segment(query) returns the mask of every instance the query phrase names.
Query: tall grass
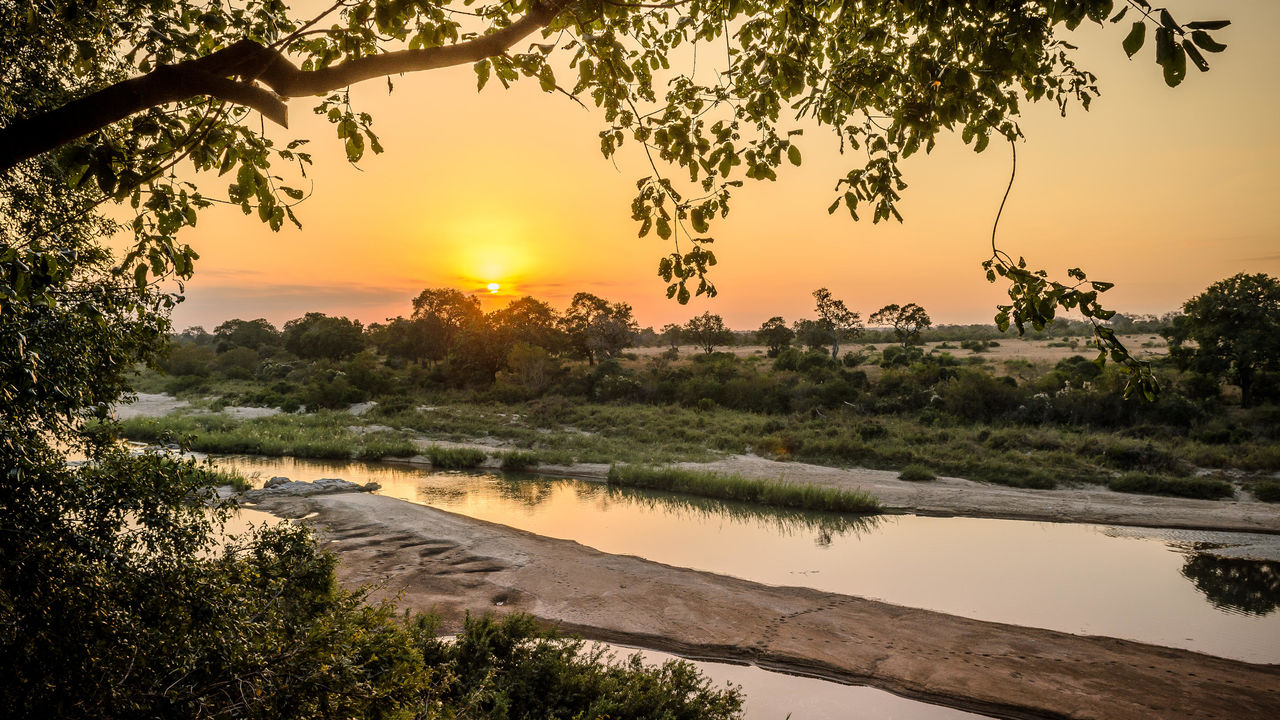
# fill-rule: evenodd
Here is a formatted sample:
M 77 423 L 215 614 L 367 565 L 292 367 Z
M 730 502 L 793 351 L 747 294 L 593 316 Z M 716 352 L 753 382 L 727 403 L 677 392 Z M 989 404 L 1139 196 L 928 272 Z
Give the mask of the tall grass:
M 540 457 L 537 453 L 525 451 L 509 451 L 501 455 L 501 469 L 507 471 L 523 471 L 538 466 L 542 462 Z
M 455 448 L 436 446 L 428 446 L 424 452 L 434 467 L 446 469 L 465 469 L 477 467 L 487 459 L 488 455 L 484 451 L 468 448 Z
M 1249 487 L 1255 498 L 1263 502 L 1273 503 L 1280 502 L 1280 482 L 1265 480 L 1256 483 Z
M 656 489 L 718 499 L 734 500 L 787 508 L 853 513 L 879 513 L 881 506 L 877 500 L 865 492 L 844 490 L 758 479 L 745 478 L 735 474 L 727 474 L 671 468 L 658 468 L 630 465 L 615 465 L 610 468 L 607 478 L 609 484 L 617 486 Z

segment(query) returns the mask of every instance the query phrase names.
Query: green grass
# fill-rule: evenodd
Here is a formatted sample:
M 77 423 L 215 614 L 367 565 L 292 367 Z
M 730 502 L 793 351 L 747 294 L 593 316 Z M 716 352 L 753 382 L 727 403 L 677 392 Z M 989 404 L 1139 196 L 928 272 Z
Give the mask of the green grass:
M 242 474 L 236 471 L 232 471 L 216 469 L 201 470 L 205 477 L 209 479 L 212 485 L 217 486 L 229 486 L 237 492 L 244 492 L 252 487 L 251 481 Z
M 911 464 L 902 469 L 899 475 L 899 479 L 906 481 L 917 482 L 924 482 L 936 480 L 936 474 L 932 472 L 929 468 L 919 464 Z
M 1264 502 L 1271 503 L 1280 502 L 1280 482 L 1269 480 L 1256 482 L 1249 489 L 1257 500 Z
M 509 451 L 501 455 L 501 469 L 507 471 L 524 471 L 542 464 L 541 458 L 537 453 L 525 451 Z
M 1201 499 L 1217 499 L 1234 497 L 1233 485 L 1224 481 L 1205 477 L 1192 477 L 1188 478 L 1163 476 L 1146 473 L 1132 472 L 1110 480 L 1106 485 L 1111 489 L 1119 492 L 1148 494 Z
M 480 450 L 468 448 L 455 448 L 436 446 L 429 446 L 423 453 L 430 461 L 433 467 L 448 469 L 465 469 L 477 467 L 487 459 L 488 454 Z
M 374 461 L 389 457 L 401 458 L 414 456 L 419 452 L 418 447 L 412 442 L 406 439 L 371 437 L 366 436 L 361 447 L 354 453 L 357 460 Z
M 672 468 L 658 468 L 630 465 L 613 465 L 608 472 L 608 484 L 616 486 L 656 489 L 718 499 L 733 500 L 787 508 L 853 513 L 872 513 L 880 511 L 881 507 L 878 501 L 867 493 L 749 478 L 734 475 Z

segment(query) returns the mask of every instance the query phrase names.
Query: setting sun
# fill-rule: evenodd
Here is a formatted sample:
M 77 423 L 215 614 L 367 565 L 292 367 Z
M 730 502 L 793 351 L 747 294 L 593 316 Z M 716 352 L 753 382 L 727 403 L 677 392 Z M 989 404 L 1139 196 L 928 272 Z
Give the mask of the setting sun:
M 497 293 L 500 288 L 500 284 L 495 282 L 490 282 L 487 286 L 488 291 L 492 294 Z

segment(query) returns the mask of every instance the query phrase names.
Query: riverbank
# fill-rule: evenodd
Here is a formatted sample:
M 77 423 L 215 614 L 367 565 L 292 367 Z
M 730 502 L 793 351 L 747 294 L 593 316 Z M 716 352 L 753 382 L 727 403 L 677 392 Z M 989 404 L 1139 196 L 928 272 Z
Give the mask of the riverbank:
M 339 575 L 346 584 L 378 583 L 380 596 L 395 597 L 401 607 L 439 612 L 455 627 L 465 613 L 523 611 L 589 638 L 640 645 L 693 657 L 753 663 L 764 667 L 882 688 L 899 694 L 1004 718 L 1264 718 L 1280 714 L 1280 666 L 1251 664 L 1111 638 L 1089 637 L 980 621 L 801 588 L 775 587 L 654 563 L 630 556 L 608 555 L 570 541 L 552 539 L 390 498 L 362 494 L 268 500 L 257 507 L 288 517 L 309 517 L 342 560 Z
M 1015 487 L 944 475 L 928 482 L 900 481 L 898 471 L 774 459 L 754 454 L 686 449 L 709 430 L 688 429 L 679 420 L 664 423 L 682 429 L 676 439 L 668 426 L 663 435 L 639 440 L 622 431 L 613 439 L 604 431 L 557 426 L 543 431 L 528 428 L 528 418 L 509 413 L 490 416 L 470 407 L 428 408 L 413 415 L 419 422 L 431 417 L 430 433 L 411 427 L 382 425 L 388 420 L 339 412 L 320 416 L 251 416 L 262 408 L 224 408 L 221 412 L 190 416 L 170 414 L 185 409 L 185 402 L 165 395 L 139 394 L 136 404 L 116 408 L 117 416 L 140 423 L 151 417 L 184 433 L 205 433 L 206 442 L 195 447 L 210 452 L 265 452 L 264 443 L 276 449 L 268 453 L 345 459 L 353 457 L 431 466 L 430 452 L 439 447 L 475 451 L 479 467 L 499 469 L 512 454 L 526 457 L 520 469 L 541 474 L 605 480 L 613 462 L 644 462 L 765 481 L 869 494 L 890 512 L 1150 527 L 1280 534 L 1280 503 L 1262 503 L 1241 487 L 1233 499 L 1207 500 L 1116 492 L 1103 485 L 1065 482 L 1053 489 Z M 218 443 L 213 438 L 222 434 L 246 437 L 254 447 Z M 1028 455 L 1021 461 L 1027 465 L 1048 462 L 1051 458 Z M 146 440 L 157 433 L 154 428 L 134 427 Z M 399 457 L 385 456 L 376 451 L 396 447 Z M 444 426 L 456 426 L 465 432 L 444 434 Z M 975 462 L 982 462 L 983 449 L 974 448 Z M 619 410 L 602 405 L 600 412 Z M 551 450 L 538 444 L 553 443 Z

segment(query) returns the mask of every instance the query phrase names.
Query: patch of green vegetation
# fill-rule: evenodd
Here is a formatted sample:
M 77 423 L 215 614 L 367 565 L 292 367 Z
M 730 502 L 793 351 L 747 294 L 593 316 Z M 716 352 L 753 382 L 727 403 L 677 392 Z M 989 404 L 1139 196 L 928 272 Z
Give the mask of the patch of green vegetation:
M 1264 502 L 1273 503 L 1280 502 L 1280 482 L 1269 480 L 1256 482 L 1249 489 L 1257 500 Z
M 525 451 L 509 451 L 501 455 L 501 469 L 507 471 L 524 471 L 542 464 L 541 458 L 537 453 Z
M 242 474 L 236 471 L 209 467 L 199 469 L 198 474 L 205 479 L 208 485 L 212 487 L 229 486 L 237 492 L 244 492 L 252 487 L 251 481 Z
M 410 457 L 419 453 L 417 446 L 410 440 L 398 438 L 374 437 L 366 436 L 355 454 L 356 459 L 368 461 L 374 461 L 389 457 L 398 458 Z
M 467 469 L 477 467 L 487 459 L 488 454 L 480 450 L 469 448 L 457 448 L 437 446 L 433 445 L 426 448 L 423 453 L 430 461 L 433 467 L 445 469 Z
M 630 465 L 614 465 L 609 469 L 608 480 L 609 485 L 662 490 L 718 499 L 733 500 L 787 508 L 853 513 L 878 513 L 881 507 L 878 501 L 867 493 L 743 477 L 735 474 L 727 474 L 671 468 L 659 468 Z
M 1130 472 L 1108 481 L 1107 486 L 1111 489 L 1119 492 L 1148 494 L 1201 499 L 1213 499 L 1230 498 L 1235 494 L 1231 484 L 1218 479 L 1203 477 L 1172 477 L 1136 472 Z
M 924 482 L 936 480 L 936 474 L 924 465 L 916 464 L 911 464 L 902 469 L 899 475 L 899 479 L 906 481 L 917 482 Z

